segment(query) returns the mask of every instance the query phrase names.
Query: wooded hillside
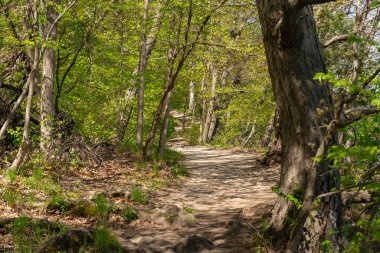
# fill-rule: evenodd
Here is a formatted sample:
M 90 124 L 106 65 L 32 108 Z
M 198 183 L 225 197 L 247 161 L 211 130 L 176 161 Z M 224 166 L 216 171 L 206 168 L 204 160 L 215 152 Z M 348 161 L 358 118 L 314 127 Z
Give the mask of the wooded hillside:
M 374 0 L 109 0 L 0 0 L 0 169 L 0 246 L 15 252 L 108 252 L 131 251 L 119 241 L 130 239 L 116 234 L 116 224 L 112 217 L 119 217 L 122 228 L 127 230 L 143 219 L 145 209 L 158 210 L 155 199 L 162 204 L 161 191 L 196 185 L 192 180 L 207 178 L 214 193 L 214 180 L 201 174 L 224 173 L 226 168 L 231 169 L 231 178 L 247 178 L 247 182 L 263 183 L 276 194 L 276 201 L 266 203 L 265 213 L 258 214 L 258 202 L 250 206 L 256 215 L 246 220 L 245 235 L 240 230 L 227 238 L 241 235 L 249 241 L 246 248 L 231 246 L 226 252 L 380 252 L 380 1 Z M 244 157 L 247 152 L 256 158 L 243 159 L 241 164 L 233 165 L 237 158 L 231 158 L 231 166 L 219 160 L 205 162 L 205 168 L 200 174 L 199 167 L 209 154 L 205 147 L 210 148 L 210 158 L 223 149 L 230 158 L 234 150 Z M 79 237 L 72 248 L 47 250 L 49 244 L 60 245 L 58 238 L 67 236 Z M 268 177 L 279 177 L 276 183 L 243 170 L 241 166 L 252 166 L 251 170 L 266 171 Z M 199 252 L 179 244 L 172 247 L 175 252 Z M 211 238 L 196 239 L 208 250 L 208 244 L 219 247 Z M 196 220 L 199 206 L 184 207 Z M 100 177 L 98 185 L 85 183 Z M 236 181 L 231 187 L 239 188 L 240 183 Z M 281 171 L 274 172 L 278 163 Z

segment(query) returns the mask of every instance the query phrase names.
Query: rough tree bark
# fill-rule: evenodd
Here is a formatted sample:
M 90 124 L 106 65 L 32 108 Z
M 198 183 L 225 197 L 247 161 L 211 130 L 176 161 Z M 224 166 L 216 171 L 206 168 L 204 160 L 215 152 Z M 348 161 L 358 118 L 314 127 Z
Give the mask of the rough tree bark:
M 44 159 L 48 161 L 52 159 L 54 150 L 53 143 L 53 130 L 54 110 L 54 106 L 53 102 L 54 98 L 54 77 L 56 60 L 55 53 L 52 45 L 49 45 L 43 49 L 42 79 L 41 96 L 40 130 L 41 130 L 40 148 Z M 54 5 L 59 3 L 59 0 L 50 0 L 45 2 L 46 8 L 46 23 L 44 27 L 44 37 L 50 41 L 55 41 L 57 37 L 57 22 L 55 22 L 58 16 Z
M 204 73 L 201 85 L 201 115 L 200 130 L 198 142 L 201 143 L 202 143 L 202 139 L 204 126 L 206 120 L 207 114 L 207 110 L 206 112 L 207 106 L 207 102 L 205 94 L 206 88 L 206 82 L 209 70 L 208 71 L 208 67 L 207 67 Z
M 264 138 L 262 144 L 262 145 L 264 148 L 268 148 L 269 144 L 271 140 L 272 134 L 275 129 L 275 115 L 269 122 L 265 132 Z
M 173 91 L 171 91 L 168 96 L 167 98 L 166 107 L 165 113 L 163 121 L 163 125 L 160 136 L 159 145 L 158 159 L 163 159 L 165 152 L 166 139 L 168 131 L 169 121 L 170 114 L 171 110 L 170 102 Z
M 332 120 L 333 114 L 331 109 L 333 105 L 328 85 L 322 85 L 313 78 L 316 73 L 326 71 L 325 66 L 321 52 L 312 11 L 310 4 L 314 4 L 328 2 L 328 0 L 274 0 L 270 1 L 258 0 L 257 4 L 271 80 L 279 112 L 279 133 L 282 145 L 281 174 L 279 189 L 283 196 L 300 194 L 299 199 L 306 205 L 318 195 L 339 187 L 339 178 L 334 172 L 326 173 L 329 169 L 328 165 L 324 162 L 314 165 L 313 159 L 323 144 L 323 148 L 319 155 L 324 155 L 333 141 L 329 137 L 329 142 L 322 143 L 326 132 L 326 126 Z M 304 244 L 300 244 L 299 232 L 304 230 L 295 228 L 304 227 L 305 221 L 305 212 L 301 212 L 295 207 L 294 203 L 282 197 L 278 198 L 274 208 L 270 226 L 270 230 L 278 234 L 286 235 L 291 226 L 287 221 L 296 219 L 296 224 L 290 237 L 290 242 L 287 247 L 287 252 L 320 252 L 319 243 L 326 238 L 334 244 L 334 251 L 338 250 L 336 234 L 329 232 L 338 228 L 340 221 L 340 196 L 336 194 L 323 198 L 313 216 L 315 222 L 308 222 L 303 239 Z
M 201 142 L 204 144 L 208 142 L 209 138 L 210 127 L 212 123 L 214 114 L 215 95 L 217 82 L 218 78 L 218 72 L 213 66 L 212 68 L 212 73 L 211 92 L 211 96 L 208 107 L 206 117 L 204 123 L 203 129 Z
M 216 89 L 214 92 L 215 94 L 212 117 L 211 122 L 209 129 L 207 138 L 207 142 L 211 142 L 215 135 L 219 126 L 219 122 L 220 120 L 218 116 L 215 112 L 216 111 L 220 109 L 221 99 L 221 95 L 220 93 L 216 93 Z M 222 77 L 220 87 L 222 88 L 226 87 L 228 78 L 229 72 L 232 68 L 225 67 L 222 73 Z
M 144 102 L 145 80 L 145 75 L 149 59 L 155 45 L 157 33 L 159 32 L 163 15 L 163 11 L 162 9 L 163 5 L 162 1 L 158 1 L 157 6 L 157 11 L 153 21 L 153 25 L 148 35 L 147 32 L 147 24 L 149 16 L 149 0 L 144 0 L 144 15 L 143 19 L 144 25 L 144 31 L 142 37 L 139 62 L 138 73 L 139 77 L 138 100 L 137 130 L 137 134 L 136 139 L 137 145 L 142 146 L 143 125 L 144 121 Z

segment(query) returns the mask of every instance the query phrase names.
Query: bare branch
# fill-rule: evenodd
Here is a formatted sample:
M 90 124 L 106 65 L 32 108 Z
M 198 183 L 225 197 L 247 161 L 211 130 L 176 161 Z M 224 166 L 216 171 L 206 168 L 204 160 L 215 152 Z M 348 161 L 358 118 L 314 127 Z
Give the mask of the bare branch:
M 289 0 L 290 5 L 295 6 L 293 7 L 301 8 L 307 5 L 322 4 L 330 2 L 334 2 L 337 0 Z
M 58 16 L 54 21 L 52 25 L 51 25 L 49 30 L 47 34 L 46 35 L 45 40 L 47 41 L 49 39 L 50 35 L 52 32 L 52 31 L 57 23 L 63 16 L 78 0 L 72 0 L 74 1 L 70 1 L 68 5 L 66 7 L 64 11 L 58 15 Z
M 379 113 L 380 111 L 380 109 L 376 108 L 354 108 L 354 110 L 349 112 L 355 115 L 345 120 L 336 122 L 336 126 L 338 128 L 343 128 L 351 124 L 360 120 L 366 116 Z
M 347 41 L 347 39 L 351 36 L 348 34 L 344 34 L 342 35 L 338 35 L 333 37 L 329 40 L 323 44 L 322 45 L 323 48 L 326 48 L 331 46 L 335 44 L 340 42 Z

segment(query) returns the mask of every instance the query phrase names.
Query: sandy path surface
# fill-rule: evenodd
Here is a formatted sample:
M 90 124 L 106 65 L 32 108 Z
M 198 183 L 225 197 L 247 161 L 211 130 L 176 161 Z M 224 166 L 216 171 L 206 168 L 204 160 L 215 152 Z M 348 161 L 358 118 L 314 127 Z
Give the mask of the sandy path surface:
M 172 249 L 182 239 L 192 235 L 202 236 L 214 243 L 215 247 L 211 252 L 249 252 L 251 234 L 250 223 L 252 217 L 260 217 L 262 211 L 268 211 L 268 206 L 275 200 L 276 196 L 271 190 L 278 180 L 278 167 L 261 167 L 256 161 L 259 154 L 245 152 L 186 145 L 181 139 L 175 139 L 168 143 L 170 147 L 184 154 L 183 165 L 187 167 L 190 173 L 189 177 L 179 188 L 159 193 L 154 200 L 154 205 L 158 209 L 168 205 L 175 205 L 181 208 L 191 208 L 196 221 L 190 225 L 181 225 L 157 226 L 149 222 L 132 225 L 130 229 L 116 232 L 125 247 L 132 252 L 180 252 Z

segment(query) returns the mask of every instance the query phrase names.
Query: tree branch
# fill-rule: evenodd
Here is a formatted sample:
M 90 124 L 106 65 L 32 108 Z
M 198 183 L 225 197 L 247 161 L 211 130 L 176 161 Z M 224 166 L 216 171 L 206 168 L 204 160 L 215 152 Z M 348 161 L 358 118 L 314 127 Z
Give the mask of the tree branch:
M 338 35 L 333 37 L 329 40 L 323 44 L 322 45 L 323 48 L 326 48 L 331 46 L 339 42 L 346 41 L 347 41 L 347 39 L 351 36 L 348 34 L 344 34 L 342 35 Z
M 338 128 L 343 128 L 351 124 L 360 120 L 366 116 L 379 113 L 380 111 L 380 109 L 376 108 L 356 108 L 348 110 L 350 114 L 351 113 L 354 114 L 353 116 L 345 120 L 336 122 L 336 126 Z
M 295 6 L 293 7 L 301 8 L 307 5 L 320 4 L 322 4 L 330 2 L 334 2 L 337 0 L 289 0 L 290 5 Z
M 58 15 L 58 16 L 54 21 L 45 37 L 45 41 L 49 40 L 51 34 L 54 28 L 57 23 L 63 16 L 78 0 L 73 0 L 75 1 L 70 1 L 68 5 L 63 12 Z

